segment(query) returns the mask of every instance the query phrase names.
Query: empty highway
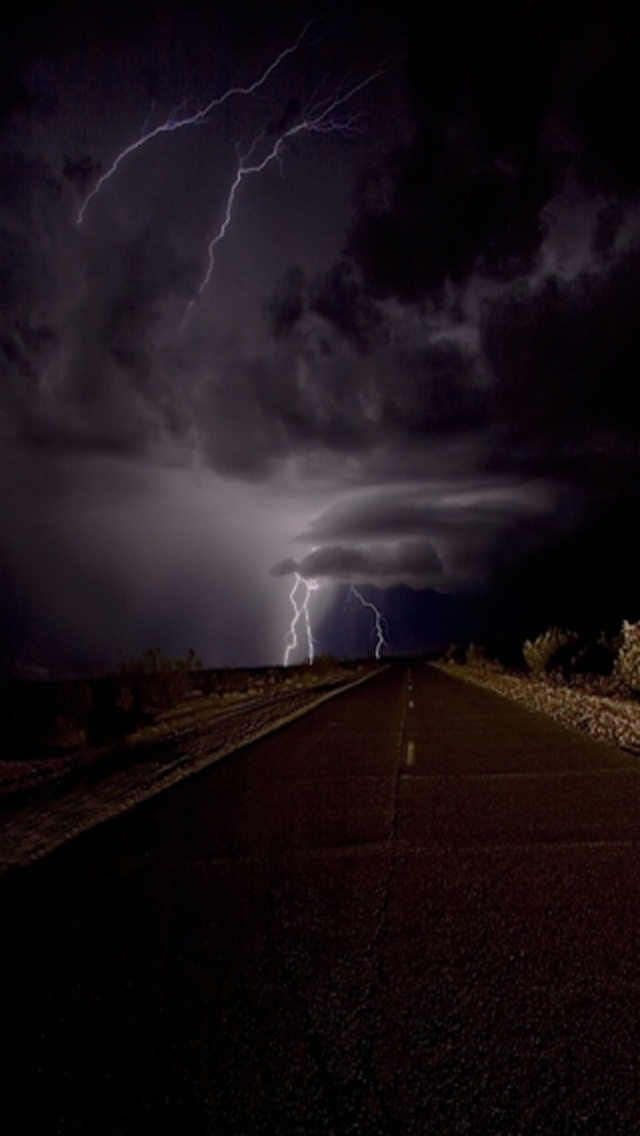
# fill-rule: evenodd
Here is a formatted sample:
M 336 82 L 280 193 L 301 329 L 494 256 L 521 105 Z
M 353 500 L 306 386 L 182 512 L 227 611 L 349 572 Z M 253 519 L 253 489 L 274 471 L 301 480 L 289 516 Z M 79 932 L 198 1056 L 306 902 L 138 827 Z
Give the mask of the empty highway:
M 33 1132 L 90 1136 L 317 1136 L 321 1135 L 640 1136 L 640 804 L 637 760 L 418 662 L 393 665 L 305 717 L 0 881 L 2 924 L 2 1026 L 8 1051 L 1 1073 L 0 1118 L 5 1136 Z

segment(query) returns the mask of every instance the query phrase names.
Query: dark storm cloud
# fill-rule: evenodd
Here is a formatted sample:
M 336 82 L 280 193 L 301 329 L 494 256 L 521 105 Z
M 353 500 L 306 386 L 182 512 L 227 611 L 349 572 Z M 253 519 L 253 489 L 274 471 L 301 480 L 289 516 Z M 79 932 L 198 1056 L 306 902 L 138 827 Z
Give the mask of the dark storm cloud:
M 367 214 L 355 228 L 348 248 L 375 294 L 396 296 L 409 301 L 440 289 L 448 278 L 458 283 L 476 268 L 503 281 L 532 269 L 544 231 L 540 216 L 542 206 L 551 198 L 553 183 L 545 169 L 531 174 L 527 185 L 517 169 L 503 168 L 491 161 L 481 173 L 473 156 L 466 156 L 460 168 L 425 156 L 424 167 L 404 173 L 396 169 L 401 162 L 397 157 L 390 175 L 398 184 L 391 209 Z
M 3 318 L 24 317 L 49 294 L 53 284 L 51 265 L 44 246 L 40 242 L 46 235 L 39 226 L 42 213 L 50 217 L 55 213 L 60 197 L 60 190 L 50 165 L 40 158 L 23 154 L 11 144 L 3 149 L 3 161 L 0 167 L 0 301 Z
M 442 575 L 442 564 L 436 550 L 430 541 L 424 538 L 393 543 L 362 545 L 328 545 L 312 550 L 299 561 L 287 557 L 273 567 L 272 575 L 289 575 L 297 572 L 305 578 L 327 578 L 343 581 L 400 578 L 436 579 Z
M 167 354 L 163 349 L 163 323 L 166 303 L 174 297 L 187 294 L 186 283 L 189 271 L 173 242 L 166 237 L 163 227 L 155 220 L 110 248 L 105 271 L 105 257 L 96 257 L 90 269 L 93 275 L 92 285 L 74 313 L 77 353 L 74 360 L 69 402 L 80 409 L 95 431 L 96 445 L 100 446 L 100 425 L 109 414 L 109 402 L 113 391 L 122 393 L 121 411 L 113 416 L 112 428 L 117 429 L 118 418 L 124 435 L 136 419 L 141 433 L 162 423 L 171 431 L 180 431 L 183 417 L 181 412 L 182 386 L 177 351 L 172 362 L 177 374 L 169 374 Z
M 4 393 L 5 410 L 19 437 L 41 446 L 141 454 L 164 436 L 181 439 L 190 428 L 201 441 L 204 456 L 215 469 L 261 478 L 294 452 L 323 447 L 339 452 L 366 447 L 375 437 L 365 380 L 353 370 L 353 361 L 329 342 L 336 331 L 361 348 L 376 314 L 345 264 L 313 278 L 312 296 L 305 303 L 308 316 L 328 331 L 322 341 L 318 335 L 310 353 L 331 355 L 320 368 L 307 351 L 276 353 L 254 348 L 249 329 L 232 359 L 220 340 L 200 330 L 192 342 L 184 327 L 188 301 L 197 300 L 211 229 L 225 203 L 242 129 L 264 131 L 264 111 L 252 101 L 253 122 L 244 123 L 248 101 L 239 99 L 236 120 L 228 122 L 224 169 L 215 161 L 218 138 L 207 135 L 208 161 L 195 179 L 166 153 L 187 143 L 172 137 L 125 161 L 79 228 L 74 223 L 79 201 L 114 157 L 102 158 L 87 149 L 87 128 L 65 137 L 70 109 L 61 103 L 54 124 L 62 146 L 53 165 L 33 156 L 41 115 L 20 133 L 14 114 L 6 127 L 7 137 L 18 138 L 24 148 L 8 150 L 0 196 L 8 220 L 0 235 L 4 297 L 1 342 L 7 365 L 16 377 L 11 394 Z M 135 58 L 140 75 L 157 55 L 161 27 L 149 12 L 149 40 L 137 42 L 146 21 L 141 17 L 122 25 L 123 53 L 116 65 L 135 88 L 136 70 L 126 72 L 126 61 Z M 74 54 L 56 33 L 47 52 L 38 36 L 31 43 L 34 68 L 24 70 L 35 91 L 59 82 L 58 61 Z M 83 68 L 95 61 L 95 86 L 115 97 L 103 50 L 118 26 L 111 19 L 87 31 Z M 281 84 L 273 101 L 280 114 L 269 115 L 270 131 L 285 129 L 300 111 L 300 101 Z M 295 273 L 281 301 L 272 304 L 275 333 L 295 323 Z M 128 145 L 138 130 L 121 107 L 122 125 L 115 138 Z M 253 70 L 258 76 L 273 49 L 265 39 Z M 194 90 L 204 84 L 202 69 L 193 66 Z M 179 32 L 186 46 L 190 21 L 186 15 Z M 219 75 L 208 75 L 206 90 L 221 86 Z M 292 22 L 298 35 L 305 22 L 301 13 Z M 175 85 L 175 62 L 164 83 Z M 47 318 L 34 322 L 33 309 L 43 310 Z M 150 109 L 139 89 L 140 111 Z M 284 44 L 294 42 L 283 26 Z
M 383 416 L 389 428 L 397 427 L 402 434 L 427 437 L 431 434 L 444 434 L 482 427 L 485 421 L 486 395 L 478 381 L 479 363 L 478 357 L 455 341 L 434 337 L 433 341 L 418 349 L 401 349 L 396 356 L 394 369 L 398 382 L 390 384 L 384 398 Z
M 321 556 L 329 549 L 393 548 L 397 578 L 410 577 L 416 565 L 415 575 L 452 589 L 489 583 L 496 563 L 512 564 L 524 555 L 542 539 L 552 539 L 555 529 L 556 493 L 552 485 L 543 481 L 507 479 L 502 475 L 476 473 L 465 477 L 451 476 L 439 482 L 426 479 L 422 484 L 380 487 L 359 492 L 332 506 L 314 519 L 296 540 L 319 547 L 300 561 L 291 558 L 280 567 L 284 570 L 312 571 L 312 556 Z M 432 553 L 437 559 L 440 568 L 428 563 Z M 374 572 L 369 564 L 368 579 L 373 578 Z M 362 578 L 368 577 L 361 563 Z
M 177 296 L 187 296 L 192 274 L 159 217 L 142 226 L 99 235 L 84 246 L 83 288 L 72 287 L 73 302 L 64 294 L 64 281 L 72 277 L 79 253 L 78 239 L 69 225 L 69 199 L 62 195 L 45 163 L 16 158 L 0 178 L 0 251 L 2 310 L 0 317 L 0 356 L 4 363 L 4 381 L 0 397 L 6 416 L 19 436 L 39 446 L 137 452 L 162 433 L 179 434 L 186 428 L 185 392 L 179 370 L 179 352 L 172 350 L 170 366 L 162 344 L 166 304 Z M 35 322 L 34 313 L 47 313 L 47 321 Z M 51 234 L 57 230 L 61 237 L 54 244 Z
M 64 177 L 67 181 L 78 185 L 82 193 L 87 193 L 102 172 L 101 166 L 88 155 L 84 154 L 75 159 L 65 158 L 62 172 Z
M 629 3 L 595 4 L 579 18 L 555 5 L 538 3 L 503 6 L 482 5 L 466 13 L 463 21 L 450 6 L 430 13 L 428 37 L 408 20 L 408 74 L 415 118 L 415 131 L 364 178 L 357 198 L 360 212 L 348 247 L 374 293 L 413 299 L 439 290 L 446 280 L 460 281 L 477 271 L 504 282 L 533 270 L 546 227 L 543 211 L 569 176 L 586 188 L 631 201 L 640 189 L 640 145 L 635 127 L 635 39 L 630 30 L 635 10 Z
M 620 200 L 612 200 L 602 207 L 598 214 L 592 237 L 592 249 L 594 256 L 598 259 L 606 261 L 614 254 L 614 245 L 624 220 L 624 208 Z
M 411 142 L 400 146 L 364 181 L 360 194 L 362 214 L 353 231 L 349 248 L 375 293 L 412 299 L 441 288 L 447 278 L 458 282 L 477 269 L 503 280 L 531 269 L 542 237 L 541 209 L 552 195 L 558 161 L 541 145 L 546 116 L 553 104 L 554 43 L 542 16 L 517 6 L 501 14 L 498 33 L 495 10 L 484 6 L 468 12 L 461 21 L 454 9 L 441 8 L 432 15 L 427 39 L 415 29 L 408 44 L 410 87 L 417 124 Z
M 365 468 L 381 448 L 388 450 L 400 471 L 403 465 L 402 447 L 417 447 L 425 440 L 468 434 L 486 424 L 488 405 L 482 360 L 469 346 L 435 329 L 432 336 L 426 325 L 397 334 L 393 319 L 385 319 L 385 326 L 363 361 L 360 348 L 314 311 L 301 317 L 285 340 L 263 347 L 262 353 L 252 358 L 235 357 L 219 363 L 216 373 L 203 382 L 198 423 L 208 459 L 214 467 L 248 477 L 261 477 L 290 457 L 325 453 L 327 466 L 343 455 L 356 456 Z
M 110 639 L 110 610 L 119 610 L 133 642 L 171 611 L 227 612 L 225 645 L 245 617 L 249 655 L 254 621 L 247 595 L 286 596 L 285 583 L 267 572 L 297 534 L 310 550 L 280 563 L 277 570 L 325 577 L 465 589 L 497 579 L 500 595 L 518 577 L 517 596 L 554 579 L 554 546 L 575 568 L 592 543 L 601 570 L 616 540 L 637 567 L 617 528 L 634 512 L 640 425 L 637 413 L 640 137 L 635 127 L 635 66 L 628 5 L 596 3 L 576 18 L 547 3 L 428 12 L 403 3 L 330 7 L 257 97 L 233 99 L 196 130 L 170 132 L 127 157 L 76 224 L 79 205 L 118 152 L 177 107 L 191 111 L 234 83 L 250 82 L 301 32 L 306 14 L 299 7 L 175 5 L 91 10 L 77 3 L 27 8 L 2 17 L 0 91 L 0 426 L 11 460 L 3 465 L 2 608 L 13 651 L 40 626 L 86 626 L 85 642 Z M 198 470 L 222 503 L 215 516 L 222 576 L 203 557 L 194 532 L 183 539 L 190 563 L 177 578 L 197 582 L 182 607 L 175 578 L 155 581 L 156 615 L 140 615 L 146 572 L 144 530 L 151 499 L 156 511 L 155 562 L 167 564 L 159 467 Z M 240 152 L 294 123 L 310 97 L 375 71 L 383 58 L 389 64 L 353 105 L 353 129 L 299 138 L 265 174 L 243 184 L 207 288 L 199 295 L 211 239 L 221 221 Z M 240 494 L 241 485 L 277 520 L 275 544 Z M 124 465 L 152 472 L 146 497 L 115 477 Z M 245 518 L 247 533 L 227 556 L 225 533 Z M 103 515 L 104 477 L 116 479 L 108 526 Z M 59 462 L 68 472 L 52 492 L 48 479 Z M 88 535 L 106 554 L 92 558 L 83 544 Z M 545 562 L 539 576 L 526 568 L 537 551 Z M 51 555 L 52 578 L 35 569 Z M 81 516 L 73 508 L 79 486 L 83 496 Z
M 303 270 L 298 266 L 294 266 L 284 274 L 273 294 L 266 301 L 264 307 L 265 318 L 271 333 L 277 340 L 289 335 L 307 311 L 308 305 L 306 294 L 306 282 Z
M 362 370 L 350 345 L 332 336 L 323 321 L 312 315 L 296 337 L 252 358 L 243 358 L 240 352 L 220 361 L 217 371 L 204 381 L 198 411 L 198 425 L 207 457 L 214 468 L 244 477 L 259 478 L 272 471 L 293 455 L 324 454 L 328 468 L 346 455 L 366 461 L 366 455 L 388 435 L 388 424 L 384 422 L 381 403 L 384 386 L 377 369 Z
M 212 468 L 245 477 L 263 478 L 294 454 L 325 450 L 330 454 L 359 453 L 440 432 L 466 430 L 483 422 L 483 397 L 477 386 L 476 359 L 468 349 L 450 340 L 402 334 L 368 293 L 353 262 L 343 259 L 322 273 L 291 270 L 265 308 L 279 347 L 236 345 L 233 356 L 203 335 L 186 349 L 179 322 L 194 291 L 195 249 L 185 247 L 187 209 L 177 225 L 171 211 L 181 202 L 182 183 L 175 168 L 167 164 L 165 180 L 154 179 L 143 198 L 137 187 L 124 204 L 123 189 L 141 163 L 137 155 L 119 171 L 103 202 L 95 202 L 80 233 L 71 224 L 79 194 L 106 164 L 95 154 L 66 146 L 57 156 L 58 182 L 46 162 L 18 154 L 5 184 L 21 203 L 40 200 L 36 216 L 27 204 L 21 221 L 5 231 L 5 281 L 13 317 L 3 329 L 4 354 L 17 374 L 31 378 L 7 406 L 23 439 L 42 445 L 140 454 L 164 436 L 181 439 L 192 428 Z M 31 290 L 36 279 L 47 319 L 33 324 Z M 296 97 L 289 94 L 280 111 L 287 120 Z M 91 34 L 88 58 L 98 51 L 99 36 Z M 84 287 L 79 291 L 73 279 L 81 263 Z M 67 233 L 52 249 L 50 231 Z M 156 170 L 165 141 L 153 151 Z M 130 27 L 122 40 L 136 40 Z M 140 49 L 140 65 L 151 52 Z M 114 25 L 109 22 L 104 36 L 112 36 Z M 197 203 L 204 190 L 194 186 Z M 131 138 L 128 122 L 122 139 Z
M 55 217 L 60 195 L 59 188 L 48 163 L 40 158 L 21 153 L 12 141 L 2 149 L 4 160 L 0 165 L 0 407 L 4 420 L 4 429 L 14 427 L 19 431 L 37 396 L 39 376 L 50 360 L 61 338 L 49 306 L 55 287 L 53 267 L 46 252 L 50 236 L 40 225 L 40 216 Z
M 457 530 L 477 530 L 485 527 L 500 528 L 521 517 L 530 517 L 550 510 L 549 489 L 543 484 L 510 483 L 477 475 L 472 479 L 449 480 L 443 484 L 410 486 L 360 493 L 332 506 L 313 521 L 296 539 L 309 543 L 340 539 L 349 536 L 357 538 L 382 539 L 422 536 L 427 532 L 434 536 Z
M 375 342 L 375 333 L 380 327 L 382 318 L 375 304 L 364 292 L 361 283 L 348 262 L 342 261 L 337 264 L 317 282 L 312 289 L 309 304 L 310 310 L 316 313 L 327 321 L 339 335 L 350 341 L 357 349 L 364 351 Z
M 599 468 L 625 464 L 630 444 L 639 437 L 640 414 L 635 394 L 640 363 L 637 286 L 640 263 L 640 245 L 619 256 L 603 274 L 584 273 L 569 283 L 553 279 L 503 298 L 486 309 L 482 330 L 483 351 L 498 382 L 493 393 L 495 421 L 505 424 L 513 440 L 507 460 L 527 462 L 538 449 L 540 466 L 566 473 L 590 480 L 589 461 L 596 459 Z M 591 468 L 596 480 L 601 475 L 596 467 Z M 581 451 L 585 462 L 576 461 Z
M 334 265 L 330 270 L 314 280 L 307 282 L 301 269 L 296 266 L 284 274 L 272 296 L 268 298 L 264 309 L 266 321 L 272 335 L 277 339 L 289 336 L 308 313 L 313 313 L 323 319 L 333 334 L 343 338 L 360 352 L 365 352 L 375 346 L 384 330 L 383 318 L 378 306 L 366 292 L 352 264 L 344 259 Z
M 618 0 L 610 5 L 595 6 L 596 18 L 577 22 L 576 35 L 578 49 L 569 61 L 567 98 L 570 118 L 581 143 L 578 160 L 579 174 L 592 186 L 634 198 L 640 185 L 640 149 L 635 128 L 637 116 L 637 94 L 635 80 L 637 68 L 637 36 L 635 32 L 635 7 L 624 0 Z
M 421 441 L 481 431 L 487 423 L 490 406 L 486 366 L 478 347 L 478 335 L 462 312 L 432 305 L 392 307 L 367 295 L 357 271 L 342 261 L 316 281 L 307 281 L 299 268 L 286 273 L 265 306 L 266 323 L 276 343 L 271 389 L 280 389 L 286 410 L 281 419 L 286 452 L 295 452 L 299 442 L 313 442 L 340 453 L 346 443 L 365 455 L 382 446 L 394 450 L 399 471 L 403 463 L 401 447 L 419 445 Z M 244 414 L 266 398 L 256 388 L 252 399 L 243 401 Z M 304 405 L 305 431 L 293 427 Z M 290 418 L 297 405 L 298 414 Z

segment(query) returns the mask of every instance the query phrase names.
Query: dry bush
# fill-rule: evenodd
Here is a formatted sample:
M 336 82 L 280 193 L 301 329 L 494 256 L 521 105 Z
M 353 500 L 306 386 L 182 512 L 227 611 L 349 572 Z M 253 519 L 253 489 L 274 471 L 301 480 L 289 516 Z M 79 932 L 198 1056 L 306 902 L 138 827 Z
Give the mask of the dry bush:
M 325 653 L 316 656 L 312 665 L 312 671 L 317 680 L 340 672 L 340 661 L 333 655 Z
M 573 632 L 555 627 L 549 629 L 534 639 L 525 641 L 523 648 L 523 656 L 528 669 L 535 675 L 545 674 L 569 661 L 569 656 L 578 644 L 578 636 Z
M 615 673 L 621 679 L 636 693 L 640 693 L 640 623 L 633 623 L 624 620 L 622 630 L 622 642 L 618 654 L 615 667 Z
M 444 651 L 443 656 L 444 661 L 459 664 L 464 664 L 466 657 L 466 650 L 463 644 L 453 642 L 448 645 Z
M 488 648 L 483 645 L 471 642 L 466 649 L 465 653 L 464 662 L 468 665 L 483 668 L 490 668 L 495 665 L 490 658 Z

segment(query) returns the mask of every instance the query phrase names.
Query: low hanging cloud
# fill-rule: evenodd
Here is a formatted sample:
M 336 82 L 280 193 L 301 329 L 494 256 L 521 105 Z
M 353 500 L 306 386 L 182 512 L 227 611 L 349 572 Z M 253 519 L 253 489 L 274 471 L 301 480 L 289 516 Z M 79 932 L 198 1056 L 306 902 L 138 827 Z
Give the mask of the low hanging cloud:
M 372 540 L 384 540 L 424 536 L 425 531 L 441 536 L 445 533 L 483 529 L 502 529 L 520 520 L 549 512 L 553 506 L 552 490 L 542 482 L 527 482 L 476 474 L 472 477 L 442 477 L 439 482 L 359 493 L 343 499 L 315 518 L 297 539 L 314 544 L 320 541 L 341 540 L 344 536 Z
M 354 579 L 365 580 L 413 579 L 423 581 L 440 579 L 444 567 L 435 546 L 427 539 L 403 540 L 394 544 L 384 543 L 367 545 L 341 544 L 315 548 L 300 560 L 289 557 L 277 563 L 272 570 L 272 575 L 283 576 L 298 573 L 305 578 L 326 578 L 348 583 Z

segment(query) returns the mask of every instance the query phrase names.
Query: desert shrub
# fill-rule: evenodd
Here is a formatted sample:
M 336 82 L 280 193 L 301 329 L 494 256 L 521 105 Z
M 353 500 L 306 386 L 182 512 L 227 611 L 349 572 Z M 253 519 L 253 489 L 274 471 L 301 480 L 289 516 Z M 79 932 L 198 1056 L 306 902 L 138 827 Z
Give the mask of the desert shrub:
M 94 694 L 89 684 L 79 680 L 70 680 L 59 684 L 53 688 L 53 719 L 40 733 L 39 740 L 42 745 L 55 749 L 70 749 L 86 744 L 94 710 Z
M 461 664 L 465 662 L 466 651 L 464 646 L 458 643 L 450 643 L 444 651 L 443 656 L 444 661 L 454 663 Z
M 635 692 L 640 693 L 640 622 L 634 623 L 624 620 L 622 630 L 622 642 L 617 657 L 615 667 L 615 673 Z
M 573 632 L 555 627 L 546 631 L 533 640 L 527 640 L 523 646 L 523 656 L 528 669 L 532 674 L 537 675 L 545 674 L 558 667 L 568 667 L 575 652 L 578 642 L 578 636 Z
M 209 695 L 215 692 L 221 684 L 216 671 L 211 669 L 199 671 L 198 680 L 198 687 L 204 695 Z
M 65 750 L 86 744 L 94 710 L 94 695 L 90 683 L 75 679 L 58 682 L 13 682 L 3 689 L 0 730 L 0 748 L 14 756 L 20 756 L 34 747 L 48 751 Z
M 488 648 L 489 658 L 500 668 L 515 671 L 522 671 L 525 665 L 523 655 L 521 642 L 515 637 L 511 635 L 506 635 L 492 641 Z
M 326 653 L 315 656 L 312 669 L 316 678 L 324 678 L 340 670 L 340 664 L 338 659 L 330 654 Z
M 94 684 L 95 707 L 92 719 L 91 740 L 101 744 L 127 734 L 139 725 L 143 718 L 140 702 L 138 684 L 134 679 L 118 675 L 111 675 L 98 679 Z
M 69 680 L 58 685 L 55 692 L 55 696 L 59 714 L 75 722 L 80 727 L 86 729 L 89 725 L 94 706 L 94 696 L 91 686 L 86 682 L 79 680 Z
M 585 675 L 610 676 L 613 672 L 620 643 L 607 637 L 604 631 L 595 642 L 589 642 L 576 651 L 572 660 L 572 670 L 578 675 Z
M 173 659 L 166 657 L 160 648 L 147 649 L 140 657 L 130 660 L 126 660 L 121 663 L 119 669 L 119 674 L 136 676 L 175 673 L 189 674 L 193 670 L 202 670 L 202 663 L 196 656 L 194 650 L 190 649 L 185 659 Z
M 488 659 L 487 649 L 483 646 L 471 642 L 466 649 L 464 661 L 467 665 L 482 666 L 487 665 Z
M 202 664 L 191 649 L 185 659 L 170 659 L 159 648 L 146 650 L 141 656 L 121 662 L 117 674 L 98 681 L 96 685 L 96 712 L 94 716 L 94 729 L 97 739 L 104 740 L 123 735 L 153 720 L 158 713 L 184 698 L 191 690 L 195 681 L 199 687 Z M 194 671 L 198 672 L 198 679 L 191 678 Z
M 76 749 L 87 744 L 87 730 L 79 725 L 77 721 L 70 715 L 58 714 L 47 730 L 38 737 L 38 743 L 43 749 L 58 752 Z

